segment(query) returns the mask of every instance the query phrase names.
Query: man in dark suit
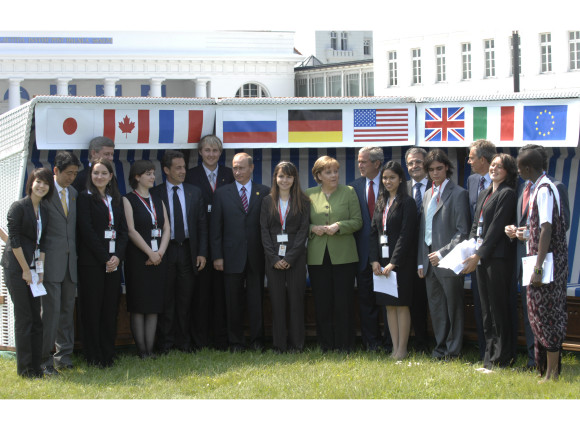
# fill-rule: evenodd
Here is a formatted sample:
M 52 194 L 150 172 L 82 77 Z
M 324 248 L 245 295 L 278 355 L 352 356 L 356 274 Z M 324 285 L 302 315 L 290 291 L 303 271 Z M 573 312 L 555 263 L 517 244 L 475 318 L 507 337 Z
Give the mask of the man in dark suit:
M 522 306 L 522 310 L 527 353 L 528 358 L 526 367 L 531 370 L 535 369 L 534 336 L 530 326 L 527 310 L 527 286 L 522 285 L 522 258 L 527 256 L 526 246 L 525 242 L 516 239 L 516 232 L 518 227 L 525 227 L 527 222 L 528 214 L 528 204 L 524 204 L 524 200 L 528 201 L 533 192 L 531 182 L 527 181 L 519 184 L 517 192 L 518 196 L 518 200 L 516 210 L 516 221 L 517 225 L 506 226 L 505 231 L 508 236 L 517 242 L 516 249 L 516 257 L 514 277 L 512 280 L 513 287 L 510 291 L 510 311 L 512 316 L 512 320 L 519 322 L 517 307 L 517 285 L 519 282 L 520 288 L 520 295 Z M 552 177 L 548 175 L 547 176 L 559 191 L 560 200 L 565 223 L 567 231 L 570 227 L 570 215 L 569 198 L 566 185 Z M 529 144 L 519 148 L 518 153 L 532 149 L 536 150 L 542 155 L 543 168 L 545 174 L 548 170 L 548 162 L 549 158 L 547 153 L 543 146 L 533 144 Z
M 260 352 L 263 345 L 263 317 L 262 308 L 265 268 L 265 257 L 261 241 L 260 214 L 262 200 L 269 192 L 269 188 L 251 180 L 254 167 L 252 157 L 245 153 L 237 153 L 233 159 L 233 170 L 235 181 L 216 190 L 212 212 L 210 242 L 214 268 L 224 272 L 229 347 L 232 352 L 245 350 L 244 323 L 244 311 L 247 307 L 251 347 Z
M 225 296 L 223 272 L 214 269 L 211 250 L 208 250 L 208 261 L 204 270 L 197 273 L 196 277 L 192 315 L 192 331 L 195 343 L 198 348 L 212 346 L 219 350 L 226 350 L 228 346 Z M 234 181 L 234 177 L 231 168 L 217 164 L 224 149 L 221 141 L 216 135 L 206 135 L 199 141 L 198 152 L 202 159 L 202 164 L 188 170 L 186 175 L 185 182 L 194 185 L 200 189 L 207 213 L 208 227 L 208 233 L 211 223 L 211 211 L 213 203 L 215 190 Z
M 380 169 L 384 161 L 384 156 L 382 148 L 376 147 L 364 147 L 359 150 L 358 159 L 358 165 L 361 177 L 350 184 L 354 188 L 360 203 L 363 222 L 363 227 L 358 231 L 354 233 L 359 257 L 359 262 L 357 270 L 357 284 L 361 335 L 363 344 L 368 351 L 375 351 L 382 345 L 379 327 L 379 311 L 385 312 L 385 308 L 376 305 L 374 292 L 372 271 L 369 261 L 369 241 L 372 218 L 380 184 Z M 386 315 L 383 315 L 386 337 L 385 348 L 392 347 Z
M 412 147 L 405 153 L 405 160 L 411 181 L 407 181 L 407 190 L 409 195 L 414 198 L 418 209 L 417 236 L 418 238 L 419 223 L 423 207 L 423 201 L 426 190 L 430 189 L 432 184 L 423 165 L 425 157 L 427 153 L 423 148 L 416 147 Z M 422 351 L 428 351 L 427 319 L 428 303 L 425 280 L 415 274 L 413 281 L 413 290 L 412 303 L 410 308 L 411 320 L 414 332 L 414 345 L 417 350 Z M 412 255 L 416 258 L 416 253 L 417 247 Z
M 469 213 L 469 201 L 467 191 L 450 180 L 453 167 L 446 154 L 440 148 L 428 152 L 424 164 L 433 182 L 432 188 L 425 193 L 419 233 L 418 256 L 418 275 L 425 278 L 430 312 L 436 345 L 432 354 L 434 358 L 443 359 L 458 357 L 461 353 L 464 323 L 464 294 L 463 290 L 464 278 L 447 269 L 437 268 L 440 260 L 444 257 L 458 244 L 467 238 L 470 230 Z
M 110 161 L 114 165 L 113 158 L 114 160 L 114 151 L 115 147 L 114 143 L 109 137 L 99 136 L 92 139 L 89 144 L 89 167 L 93 161 L 99 158 L 104 158 Z M 79 172 L 72 185 L 76 189 L 79 194 L 86 189 L 89 169 L 86 168 Z
M 493 158 L 497 152 L 495 145 L 491 142 L 483 139 L 479 139 L 471 143 L 470 150 L 467 162 L 471 165 L 471 169 L 474 173 L 467 179 L 471 219 L 471 223 L 473 223 L 474 213 L 480 192 L 490 186 L 491 182 L 489 174 L 489 167 Z M 474 314 L 480 358 L 483 361 L 486 347 L 483 327 L 482 310 L 475 272 L 471 274 L 471 287 L 474 305 Z
M 158 321 L 158 347 L 162 353 L 174 348 L 184 351 L 191 351 L 194 345 L 191 330 L 191 312 L 195 278 L 194 274 L 205 269 L 208 244 L 208 236 L 206 216 L 206 207 L 203 202 L 201 191 L 193 185 L 184 183 L 186 168 L 183 153 L 173 150 L 167 150 L 163 156 L 162 166 L 167 181 L 151 189 L 151 193 L 160 197 L 163 201 L 167 209 L 171 227 L 171 238 L 166 254 L 168 268 L 164 294 L 164 309 Z
M 54 170 L 55 191 L 52 196 L 47 202 L 49 221 L 45 239 L 45 264 L 44 285 L 48 294 L 41 298 L 43 333 L 42 367 L 45 375 L 51 375 L 58 374 L 57 368 L 73 368 L 72 356 L 74 344 L 74 312 L 77 276 L 76 231 L 76 204 L 77 192 L 71 185 L 76 177 L 81 163 L 73 153 L 62 151 L 56 154 L 54 161 Z M 53 347 L 56 352 L 52 355 Z

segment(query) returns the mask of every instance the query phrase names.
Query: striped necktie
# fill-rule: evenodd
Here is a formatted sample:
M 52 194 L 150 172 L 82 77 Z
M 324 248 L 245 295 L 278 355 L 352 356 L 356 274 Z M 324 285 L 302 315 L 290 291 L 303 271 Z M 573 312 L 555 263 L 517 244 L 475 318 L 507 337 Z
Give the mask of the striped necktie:
M 243 186 L 240 191 L 240 195 L 244 209 L 247 214 L 248 211 L 248 202 L 246 194 L 246 188 Z
M 422 206 L 421 186 L 421 182 L 417 182 L 414 186 L 415 190 L 415 194 L 414 198 L 417 206 L 417 212 L 418 216 L 420 215 Z

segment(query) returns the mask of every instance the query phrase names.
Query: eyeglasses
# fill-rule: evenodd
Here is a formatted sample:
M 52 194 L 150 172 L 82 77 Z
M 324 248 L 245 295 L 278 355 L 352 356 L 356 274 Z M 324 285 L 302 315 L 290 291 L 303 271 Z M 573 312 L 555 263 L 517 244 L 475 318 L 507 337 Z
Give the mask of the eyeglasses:
M 417 165 L 418 166 L 423 165 L 423 161 L 421 160 L 413 160 L 405 164 L 410 167 Z
M 445 166 L 446 165 L 441 165 L 443 166 L 433 167 L 435 168 L 430 168 L 427 170 L 431 173 L 436 172 L 434 171 L 440 172 L 444 170 Z

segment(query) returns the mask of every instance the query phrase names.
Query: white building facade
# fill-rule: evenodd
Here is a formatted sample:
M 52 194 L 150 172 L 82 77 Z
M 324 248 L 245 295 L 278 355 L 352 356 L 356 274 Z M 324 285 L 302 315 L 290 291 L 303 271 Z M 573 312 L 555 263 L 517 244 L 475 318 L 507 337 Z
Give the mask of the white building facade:
M 372 60 L 373 56 L 372 50 L 373 36 L 373 31 L 347 31 L 330 30 L 328 31 L 315 31 L 315 48 L 316 56 L 323 64 L 331 64 L 343 62 L 364 61 Z
M 124 32 L 0 32 L 0 115 L 37 95 L 191 97 L 288 97 L 294 95 L 294 65 L 304 58 L 294 50 L 294 32 L 226 31 L 206 31 L 184 33 Z
M 512 30 L 497 30 L 492 29 L 469 32 L 459 32 L 425 35 L 395 39 L 384 37 L 379 31 L 374 34 L 375 94 L 379 96 L 400 95 L 417 97 L 424 96 L 453 96 L 457 95 L 509 93 L 514 90 L 513 77 Z M 541 31 L 529 29 L 518 31 L 520 42 L 520 92 L 555 89 L 574 90 L 580 89 L 580 25 L 575 28 L 541 28 Z

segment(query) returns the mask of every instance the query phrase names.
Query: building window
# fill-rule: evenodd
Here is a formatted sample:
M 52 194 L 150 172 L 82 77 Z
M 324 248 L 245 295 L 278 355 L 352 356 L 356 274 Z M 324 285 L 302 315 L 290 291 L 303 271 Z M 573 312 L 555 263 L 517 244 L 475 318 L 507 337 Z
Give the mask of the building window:
M 362 81 L 363 89 L 363 96 L 374 96 L 374 72 L 365 72 L 367 73 L 363 73 Z
M 341 49 L 342 51 L 346 51 L 348 49 L 347 44 L 347 32 L 341 32 Z
M 306 78 L 297 78 L 296 81 L 296 96 L 299 97 L 307 97 L 308 95 L 308 79 Z
M 363 54 L 366 55 L 371 55 L 371 40 L 369 39 L 364 39 L 363 44 Z
M 485 78 L 490 78 L 495 77 L 495 56 L 494 39 L 484 40 L 485 69 L 485 75 L 484 73 Z
M 245 98 L 268 97 L 268 95 L 266 91 L 261 85 L 257 84 L 253 84 L 249 83 L 250 84 L 244 84 L 236 93 L 235 97 L 240 98 L 240 97 Z
M 471 65 L 471 43 L 461 43 L 462 59 L 462 80 L 471 80 L 472 76 Z
M 398 84 L 397 73 L 397 55 L 396 51 L 391 51 L 389 52 L 388 53 L 388 64 L 389 76 L 388 85 L 391 86 L 395 86 Z
M 360 96 L 360 74 L 356 73 L 357 74 L 350 74 L 344 76 L 346 81 L 345 86 L 345 97 L 356 97 Z
M 570 70 L 580 70 L 580 31 L 573 31 L 569 33 L 569 37 L 570 59 Z
M 446 82 L 446 65 L 445 50 L 445 46 L 436 46 L 436 82 Z
M 334 97 L 340 97 L 342 96 L 342 92 L 341 83 L 342 82 L 341 75 L 332 75 L 327 77 L 327 96 Z
M 541 73 L 545 73 L 553 71 L 552 70 L 551 51 L 551 33 L 544 33 L 540 35 L 540 39 L 541 61 Z
M 337 50 L 337 33 L 333 31 L 334 32 L 330 32 L 330 37 L 331 49 L 333 50 Z
M 421 84 L 421 51 L 418 47 L 417 49 L 412 49 L 412 63 L 413 79 L 413 83 L 414 85 L 419 84 Z
M 313 97 L 324 97 L 324 77 L 320 76 L 318 77 L 311 78 L 310 83 L 310 96 Z
M 513 47 L 513 37 L 510 37 L 510 75 L 513 76 L 514 67 L 513 58 L 514 60 Z M 519 42 L 518 46 L 519 50 L 518 60 L 519 66 L 518 74 L 521 75 L 521 35 L 519 38 Z

